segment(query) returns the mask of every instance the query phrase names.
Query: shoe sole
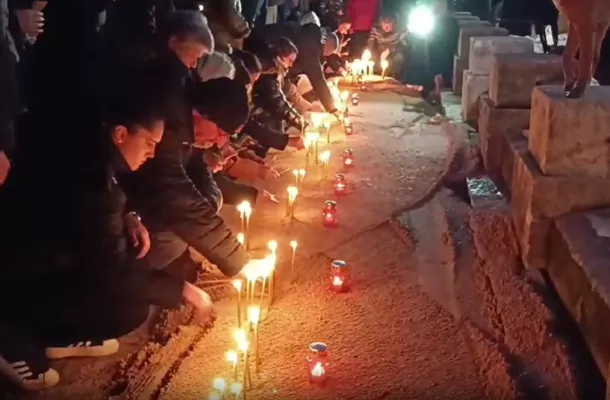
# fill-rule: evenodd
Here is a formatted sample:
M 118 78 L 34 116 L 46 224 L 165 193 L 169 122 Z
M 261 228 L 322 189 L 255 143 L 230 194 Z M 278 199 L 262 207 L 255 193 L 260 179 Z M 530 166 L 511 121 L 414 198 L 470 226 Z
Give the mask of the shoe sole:
M 103 357 L 115 354 L 119 351 L 119 343 L 116 339 L 111 341 L 106 341 L 104 346 L 61 348 L 47 348 L 45 351 L 47 358 L 52 359 L 77 358 L 78 357 Z
M 19 387 L 25 390 L 32 391 L 37 391 L 49 388 L 55 386 L 59 383 L 60 379 L 59 373 L 52 369 L 47 370 L 43 375 L 45 376 L 45 380 L 41 382 L 37 380 L 27 380 L 22 379 L 6 360 L 0 357 L 0 372 L 12 382 Z

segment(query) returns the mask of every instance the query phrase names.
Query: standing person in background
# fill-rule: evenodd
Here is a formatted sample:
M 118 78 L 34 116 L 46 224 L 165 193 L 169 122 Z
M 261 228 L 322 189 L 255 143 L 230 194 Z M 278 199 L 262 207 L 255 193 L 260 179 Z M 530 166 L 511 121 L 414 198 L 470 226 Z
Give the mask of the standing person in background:
M 380 5 L 380 0 L 347 0 L 346 9 L 347 16 L 351 22 L 352 33 L 350 43 L 350 59 L 359 58 L 366 47 L 368 38 L 377 18 Z
M 252 24 L 248 22 L 242 13 L 242 5 L 241 0 L 207 0 L 203 2 L 204 14 L 208 18 L 209 25 L 214 37 L 216 50 L 220 52 L 229 53 L 233 47 L 241 48 L 244 39 L 249 35 Z M 244 0 L 247 2 L 252 0 Z

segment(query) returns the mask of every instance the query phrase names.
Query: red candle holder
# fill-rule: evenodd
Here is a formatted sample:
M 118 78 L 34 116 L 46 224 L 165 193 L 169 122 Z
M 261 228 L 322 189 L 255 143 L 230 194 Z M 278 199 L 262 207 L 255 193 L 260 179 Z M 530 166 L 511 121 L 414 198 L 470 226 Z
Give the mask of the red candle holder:
M 327 227 L 333 227 L 338 224 L 337 209 L 337 202 L 328 200 L 330 201 L 325 201 L 325 205 L 322 213 L 323 219 L 323 225 Z
M 333 186 L 336 194 L 343 194 L 346 192 L 347 186 L 347 181 L 345 175 L 340 173 L 336 173 L 334 179 Z
M 343 159 L 343 163 L 344 167 L 352 167 L 354 164 L 355 160 L 354 156 L 353 151 L 352 149 L 345 149 L 342 157 Z
M 359 95 L 357 93 L 353 93 L 351 97 L 351 103 L 353 106 L 357 106 L 359 103 Z
M 328 359 L 328 347 L 325 343 L 319 342 L 314 342 L 309 345 L 309 353 L 307 357 L 309 381 L 312 383 L 321 385 L 325 383 L 328 375 L 328 368 L 329 364 Z
M 346 292 L 350 290 L 351 284 L 351 280 L 350 271 L 347 262 L 340 260 L 334 260 L 331 265 L 331 273 L 330 277 L 332 290 L 339 292 Z

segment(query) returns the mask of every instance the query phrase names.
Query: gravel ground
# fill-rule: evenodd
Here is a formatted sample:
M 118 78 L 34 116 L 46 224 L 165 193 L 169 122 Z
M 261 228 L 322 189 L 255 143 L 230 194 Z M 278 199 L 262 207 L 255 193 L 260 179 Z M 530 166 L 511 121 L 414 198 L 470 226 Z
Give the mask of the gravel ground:
M 347 172 L 350 193 L 338 199 L 340 226 L 332 230 L 321 226 L 321 211 L 324 200 L 333 198 L 329 183 L 321 183 L 316 168 L 312 168 L 297 202 L 296 220 L 285 219 L 285 187 L 293 182 L 291 172 L 284 174 L 277 182 L 257 185 L 275 193 L 282 204 L 260 202 L 252 217 L 253 252 L 258 252 L 270 238 L 280 241 L 277 300 L 260 326 L 260 349 L 262 364 L 259 373 L 253 373 L 253 387 L 247 392 L 250 399 L 545 399 L 576 399 L 578 381 L 561 335 L 551 328 L 556 317 L 520 269 L 511 229 L 506 216 L 473 212 L 444 190 L 419 210 L 404 210 L 434 187 L 452 158 L 450 142 L 438 126 L 418 122 L 418 107 L 391 93 L 362 93 L 360 105 L 351 110 L 356 133 L 347 139 L 338 131 L 332 136 L 330 173 Z M 236 325 L 236 305 L 222 286 L 214 291 L 219 319 L 209 332 L 182 324 L 190 319 L 188 311 L 175 312 L 157 322 L 152 334 L 140 333 L 135 342 L 152 339 L 143 349 L 108 360 L 82 364 L 80 369 L 63 364 L 62 376 L 68 384 L 37 397 L 43 399 L 107 398 L 114 393 L 116 399 L 203 399 L 209 395 L 213 378 L 232 376 L 224 354 L 233 347 L 232 332 Z M 323 388 L 309 385 L 305 361 L 309 343 L 322 340 L 329 345 L 330 361 L 329 380 Z M 351 265 L 355 288 L 348 294 L 335 294 L 329 290 L 329 265 L 333 259 L 344 259 Z M 273 163 L 279 171 L 304 165 L 304 155 L 289 151 L 275 154 Z M 357 162 L 351 171 L 342 171 L 339 154 L 348 146 L 354 150 Z M 287 244 L 292 238 L 300 241 L 295 273 L 290 273 L 290 250 Z M 240 226 L 236 211 L 228 208 L 222 211 L 230 226 Z M 396 220 L 392 218 L 400 209 L 405 212 Z

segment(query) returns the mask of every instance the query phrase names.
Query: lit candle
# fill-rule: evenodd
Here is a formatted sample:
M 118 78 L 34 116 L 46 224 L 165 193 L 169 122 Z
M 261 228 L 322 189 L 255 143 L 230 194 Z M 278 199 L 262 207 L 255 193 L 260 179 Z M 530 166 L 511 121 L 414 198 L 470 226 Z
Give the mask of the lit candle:
M 362 55 L 362 56 L 361 60 L 366 64 L 372 57 L 372 55 L 370 51 L 371 50 L 365 49 Z
M 368 67 L 368 75 L 373 75 L 374 73 L 374 67 L 375 63 L 372 61 L 368 61 L 367 65 Z
M 245 236 L 243 232 L 238 232 L 236 236 L 237 241 L 242 245 L 244 245 L 245 241 Z
M 320 154 L 321 172 L 321 179 L 324 180 L 326 179 L 326 169 L 328 165 L 331 155 L 331 154 L 330 150 L 325 150 Z
M 292 249 L 291 268 L 291 274 L 295 273 L 294 272 L 294 268 L 296 255 L 296 251 L 298 246 L 298 242 L 296 240 L 292 240 L 291 242 L 290 240 L 290 246 Z
M 302 168 L 298 170 L 300 181 L 299 179 L 299 183 L 297 186 L 300 191 L 302 187 L 303 186 L 305 177 L 307 172 L 305 171 L 307 170 Z
M 293 172 L 293 174 L 295 178 L 295 183 L 297 187 L 300 187 L 300 176 L 299 171 L 298 169 L 294 169 Z
M 354 159 L 353 150 L 351 149 L 345 149 L 342 156 L 343 160 L 343 163 L 344 167 L 352 167 L 354 164 Z
M 382 74 L 382 78 L 385 78 L 386 71 L 389 66 L 389 62 L 386 60 L 382 60 L 381 62 Z
M 331 264 L 331 271 L 330 275 L 331 287 L 333 291 L 340 292 L 344 292 L 350 290 L 350 271 L 347 262 L 340 260 L 334 260 Z
M 246 201 L 242 201 L 237 207 L 238 212 L 239 210 L 240 215 L 241 231 L 244 232 L 245 230 L 245 213 L 246 207 L 249 207 L 249 203 Z
M 233 395 L 236 400 L 239 400 L 243 390 L 243 386 L 241 383 L 237 382 L 236 382 L 232 384 L 231 383 L 230 390 L 231 394 Z
M 294 216 L 294 207 L 296 199 L 298 195 L 298 188 L 294 186 L 289 186 L 287 189 L 288 194 L 287 201 L 287 215 L 291 218 L 295 217 Z
M 233 350 L 229 350 L 225 355 L 226 359 L 231 365 L 232 366 L 233 378 L 234 381 L 237 380 L 237 366 L 239 359 L 238 353 Z
M 339 195 L 345 193 L 347 185 L 347 183 L 345 175 L 340 173 L 336 173 L 335 176 L 333 184 L 334 190 L 335 188 L 335 193 Z
M 320 129 L 325 118 L 325 113 L 319 112 L 312 112 L 310 117 L 312 124 L 314 130 Z
M 215 389 L 220 396 L 220 399 L 224 398 L 224 396 L 227 386 L 225 379 L 221 378 L 215 378 L 213 381 L 213 389 Z
M 237 315 L 238 327 L 241 327 L 241 298 L 242 280 L 238 279 L 234 279 L 232 283 L 237 293 Z
M 251 381 L 249 361 L 248 352 L 249 354 L 249 343 L 247 339 L 247 335 L 245 331 L 240 329 L 235 332 L 234 337 L 237 343 L 238 350 L 242 353 L 244 362 L 244 374 L 243 378 L 244 398 L 245 396 L 245 388 L 251 386 Z
M 245 220 L 245 246 L 247 250 L 249 249 L 251 240 L 250 235 L 250 218 L 252 213 L 252 209 L 250 203 L 246 201 L 242 202 L 244 212 Z
M 260 272 L 253 269 L 249 269 L 245 271 L 246 277 L 246 296 L 245 294 L 246 301 L 246 305 L 245 303 L 246 308 L 252 303 L 253 299 L 256 280 L 258 279 L 258 273 Z
M 221 400 L 222 398 L 222 397 L 219 393 L 215 392 L 209 393 L 208 400 Z
M 353 134 L 353 127 L 351 122 L 349 118 L 344 118 L 343 123 L 344 127 L 344 131 L 347 136 L 348 136 Z
M 336 226 L 338 221 L 337 214 L 337 202 L 328 200 L 325 204 L 322 215 L 323 215 L 323 225 L 327 227 L 332 227 Z
M 309 350 L 309 354 L 307 357 L 309 377 L 310 382 L 316 384 L 322 384 L 326 381 L 328 372 L 328 347 L 325 343 L 319 342 L 310 343 Z
M 255 361 L 256 371 L 258 374 L 259 370 L 260 361 L 259 350 L 258 329 L 258 325 L 260 317 L 260 312 L 261 310 L 259 306 L 252 305 L 248 309 L 248 319 L 252 330 L 254 335 L 255 357 Z
M 275 268 L 277 257 L 277 251 L 278 245 L 277 241 L 273 240 L 268 242 L 268 248 L 270 251 L 270 255 L 265 259 L 266 263 L 266 268 L 265 272 L 268 279 L 269 291 L 269 295 L 268 308 L 270 308 L 274 300 L 276 280 L 275 277 Z
M 327 144 L 330 144 L 330 140 L 331 136 L 330 137 L 331 127 L 331 123 L 330 119 L 326 118 L 323 123 L 324 127 L 327 137 Z

